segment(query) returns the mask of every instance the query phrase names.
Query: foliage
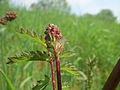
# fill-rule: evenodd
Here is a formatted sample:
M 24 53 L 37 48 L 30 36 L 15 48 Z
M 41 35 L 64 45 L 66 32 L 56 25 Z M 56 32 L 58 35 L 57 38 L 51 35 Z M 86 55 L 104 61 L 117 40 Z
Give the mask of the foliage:
M 46 25 L 46 29 L 44 33 L 45 33 L 45 36 L 40 35 L 35 32 L 32 32 L 28 30 L 26 30 L 23 28 L 22 27 L 20 31 L 16 31 L 38 42 L 46 48 L 47 52 L 46 54 L 45 50 L 43 53 L 41 50 L 37 50 L 35 53 L 35 51 L 23 52 L 19 56 L 11 57 L 8 58 L 10 61 L 6 63 L 8 64 L 15 63 L 15 62 L 32 61 L 46 61 L 50 63 L 52 76 L 52 80 L 53 90 L 56 90 L 55 74 L 54 67 L 54 62 L 56 62 L 57 81 L 58 89 L 58 90 L 62 90 L 61 76 L 60 63 L 60 57 L 62 52 L 64 48 L 64 41 L 59 41 L 62 39 L 62 35 L 59 28 L 56 26 L 58 25 L 50 24 L 47 27 Z M 5 25 L 7 24 L 7 21 L 12 21 L 17 17 L 17 13 L 15 12 L 7 12 L 5 16 L 0 18 L 0 24 Z M 47 85 L 49 80 L 47 76 L 44 77 L 48 79 L 46 80 L 44 80 L 41 85 L 41 83 L 38 83 L 34 88 L 33 86 L 33 90 L 37 90 L 44 89 Z M 62 69 L 70 72 L 73 74 L 73 71 L 68 70 L 64 69 Z M 69 56 L 68 54 L 67 56 Z M 75 71 L 74 72 L 75 74 Z
M 9 79 L 4 72 L 0 69 L 0 72 L 6 80 L 7 84 L 8 82 L 9 87 L 11 90 L 15 90 L 13 85 Z
M 36 85 L 31 89 L 34 90 L 44 90 L 47 86 L 49 82 L 50 79 L 49 78 L 46 74 L 45 77 L 45 78 L 46 79 L 37 81 L 37 85 Z
M 113 22 L 117 19 L 116 18 L 113 14 L 111 10 L 107 9 L 104 9 L 100 11 L 96 16 L 97 18 L 108 22 Z
M 27 63 L 25 62 L 17 64 L 18 63 L 6 66 L 7 58 L 9 56 L 15 55 L 17 53 L 30 50 L 35 51 L 38 49 L 43 49 L 41 48 L 37 48 L 38 44 L 33 44 L 30 39 L 24 37 L 19 34 L 13 33 L 11 33 L 20 27 L 18 25 L 24 26 L 26 28 L 28 28 L 33 31 L 41 33 L 45 25 L 49 23 L 56 23 L 61 29 L 64 36 L 64 39 L 68 39 L 69 42 L 64 47 L 68 50 L 74 49 L 78 54 L 76 56 L 68 58 L 67 60 L 75 65 L 79 68 L 79 70 L 85 73 L 87 69 L 88 70 L 86 65 L 87 63 L 88 58 L 94 55 L 94 53 L 97 57 L 97 62 L 92 72 L 93 72 L 93 76 L 91 90 L 100 90 L 103 86 L 105 81 L 109 75 L 113 67 L 120 55 L 119 48 L 120 50 L 119 43 L 120 45 L 119 39 L 120 41 L 120 32 L 119 27 L 120 29 L 120 24 L 115 23 L 117 22 L 110 21 L 106 21 L 101 19 L 97 19 L 97 17 L 92 16 L 92 18 L 90 17 L 84 17 L 80 16 L 80 17 L 63 12 L 55 11 L 54 10 L 50 11 L 40 11 L 42 10 L 36 11 L 27 11 L 24 9 L 19 10 L 14 8 L 15 12 L 16 10 L 21 17 L 21 18 L 17 17 L 17 22 L 14 21 L 6 26 L 0 26 L 0 42 L 1 40 L 0 48 L 1 52 L 0 53 L 0 66 L 1 68 L 15 84 L 13 85 L 19 90 L 26 89 L 30 90 L 31 88 L 30 86 L 32 81 L 36 81 L 36 79 L 39 80 L 39 77 L 44 78 L 42 74 L 46 74 L 46 72 L 48 72 L 47 66 L 48 68 L 48 64 L 42 64 L 29 62 Z M 79 90 L 81 87 L 81 90 L 85 90 L 86 85 L 84 80 L 78 79 L 80 78 L 75 78 L 71 75 L 68 73 L 66 73 L 62 75 L 64 77 L 63 80 L 68 81 L 68 86 L 73 86 L 68 88 L 68 90 L 72 89 L 73 90 Z M 6 81 L 2 77 L 0 74 L 0 82 L 2 82 L 0 85 L 0 89 L 3 90 L 9 90 L 9 86 L 7 86 Z M 0 5 L 1 9 L 0 12 L 2 16 L 5 12 L 9 10 L 13 10 L 13 7 L 12 9 L 7 6 L 7 4 L 3 5 Z M 31 75 L 33 79 L 28 82 L 21 88 L 19 88 L 19 86 L 23 81 L 25 78 L 30 77 Z M 67 61 L 64 57 L 61 63 L 62 65 Z M 48 90 L 52 90 L 50 86 L 47 86 Z M 119 90 L 120 86 L 118 86 L 117 90 Z M 36 68 L 40 69 L 39 70 L 39 71 L 35 69 Z M 15 38 L 14 35 L 18 35 Z M 23 48 L 23 50 L 20 49 Z
M 22 27 L 20 32 L 18 31 L 16 31 L 20 33 L 20 34 L 24 34 L 23 35 L 28 37 L 32 39 L 33 40 L 34 40 L 39 43 L 45 47 L 46 47 L 46 44 L 44 38 L 43 39 L 42 35 L 38 34 L 35 32 L 29 31 L 31 30 L 26 30 L 23 28 Z
M 32 61 L 45 61 L 49 59 L 48 55 L 44 50 L 43 52 L 38 50 L 36 51 L 34 51 L 22 52 L 21 55 L 16 55 L 16 57 L 10 57 L 8 58 L 10 61 L 6 63 L 9 64 L 17 62 Z
M 55 9 L 62 11 L 69 12 L 70 11 L 70 7 L 68 5 L 66 0 L 39 0 L 39 2 L 35 4 L 33 4 L 31 5 L 31 9 L 40 9 L 44 10 Z

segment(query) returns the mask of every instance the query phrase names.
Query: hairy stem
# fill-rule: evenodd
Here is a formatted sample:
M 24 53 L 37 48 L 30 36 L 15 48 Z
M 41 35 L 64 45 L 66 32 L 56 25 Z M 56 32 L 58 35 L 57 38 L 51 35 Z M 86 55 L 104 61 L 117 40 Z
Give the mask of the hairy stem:
M 55 74 L 53 61 L 54 60 L 50 60 L 51 70 L 52 76 L 52 80 L 53 90 L 56 90 L 56 86 L 55 79 Z
M 57 77 L 57 80 L 58 90 L 62 90 L 61 78 L 60 65 L 60 59 L 58 55 L 57 57 L 56 48 L 54 48 L 54 52 L 56 64 Z

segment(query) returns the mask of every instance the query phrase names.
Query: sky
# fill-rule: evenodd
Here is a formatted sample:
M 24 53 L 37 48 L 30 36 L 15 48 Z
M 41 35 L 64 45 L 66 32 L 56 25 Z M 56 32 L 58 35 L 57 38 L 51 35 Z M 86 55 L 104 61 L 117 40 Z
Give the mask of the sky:
M 120 18 L 120 0 L 65 0 L 69 3 L 68 4 L 71 8 L 71 12 L 77 14 L 78 15 L 82 15 L 86 13 L 94 14 L 98 14 L 96 13 L 100 12 L 100 10 L 105 9 L 109 9 L 113 11 L 114 15 Z M 37 0 L 10 0 L 15 3 L 17 4 L 15 5 L 25 6 L 29 7 L 32 3 L 36 3 L 39 1 Z

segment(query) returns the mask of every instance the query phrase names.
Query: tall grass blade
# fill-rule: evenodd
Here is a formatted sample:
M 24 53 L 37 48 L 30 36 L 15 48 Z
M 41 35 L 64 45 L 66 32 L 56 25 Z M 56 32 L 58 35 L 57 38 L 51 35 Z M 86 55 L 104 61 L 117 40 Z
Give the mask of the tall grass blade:
M 6 80 L 6 81 L 8 84 L 11 90 L 15 90 L 12 83 L 3 71 L 0 69 L 0 71 L 3 76 Z

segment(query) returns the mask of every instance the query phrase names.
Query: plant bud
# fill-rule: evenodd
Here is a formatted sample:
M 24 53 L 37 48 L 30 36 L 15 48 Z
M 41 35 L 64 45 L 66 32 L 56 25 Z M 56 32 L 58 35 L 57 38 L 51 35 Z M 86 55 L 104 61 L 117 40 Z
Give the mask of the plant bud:
M 5 19 L 9 21 L 12 21 L 13 20 L 18 16 L 16 12 L 7 12 L 5 16 Z

